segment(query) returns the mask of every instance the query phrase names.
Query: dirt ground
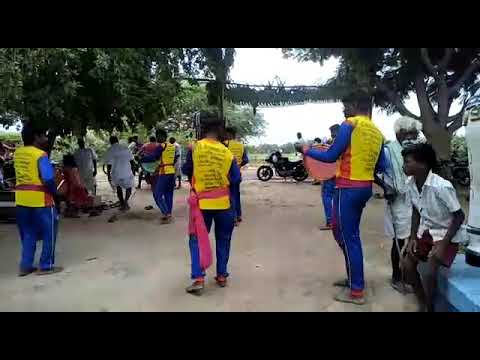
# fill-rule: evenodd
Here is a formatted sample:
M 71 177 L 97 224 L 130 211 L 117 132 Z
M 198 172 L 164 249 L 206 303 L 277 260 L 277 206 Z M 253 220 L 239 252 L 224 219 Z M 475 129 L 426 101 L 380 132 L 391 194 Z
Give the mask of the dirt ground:
M 330 285 L 333 281 L 345 276 L 343 258 L 330 232 L 320 232 L 317 228 L 324 220 L 319 186 L 313 186 L 308 182 L 300 184 L 278 180 L 262 183 L 254 179 L 254 172 L 250 170 L 241 188 L 245 222 L 235 230 L 232 243 L 229 286 L 223 289 L 217 288 L 213 280 L 214 265 L 208 272 L 207 287 L 203 296 L 198 297 L 186 294 L 184 289 L 189 283 L 189 267 L 190 263 L 186 233 L 187 223 L 186 188 L 176 192 L 174 210 L 175 222 L 169 225 L 159 225 L 159 210 L 145 211 L 144 206 L 153 203 L 150 190 L 137 191 L 132 201 L 132 210 L 112 225 L 106 221 L 115 211 L 105 211 L 102 216 L 94 218 L 62 219 L 57 245 L 57 264 L 66 267 L 63 273 L 42 277 L 31 275 L 21 279 L 16 276 L 20 247 L 15 224 L 0 224 L 0 311 L 414 311 L 416 307 L 413 296 L 403 296 L 391 289 L 388 282 L 390 274 L 389 253 L 391 244 L 383 235 L 384 202 L 373 198 L 367 206 L 362 225 L 368 304 L 361 306 L 337 303 L 332 299 L 338 290 Z

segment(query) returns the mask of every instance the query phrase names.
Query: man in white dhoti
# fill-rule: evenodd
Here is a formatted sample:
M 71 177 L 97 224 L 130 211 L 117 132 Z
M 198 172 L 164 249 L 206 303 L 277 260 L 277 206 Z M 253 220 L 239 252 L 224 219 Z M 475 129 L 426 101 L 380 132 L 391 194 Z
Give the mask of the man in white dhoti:
M 75 151 L 74 156 L 75 162 L 79 170 L 80 177 L 88 192 L 92 195 L 96 195 L 96 186 L 97 164 L 97 156 L 94 150 L 90 148 L 85 148 L 85 142 L 83 138 L 79 138 L 78 143 L 79 149 Z
M 412 208 L 408 193 L 407 178 L 403 170 L 403 164 L 402 149 L 410 144 L 420 142 L 419 138 L 419 134 L 422 129 L 422 124 L 418 121 L 412 118 L 406 117 L 401 117 L 394 122 L 394 128 L 396 136 L 396 140 L 388 143 L 385 147 L 385 154 L 389 164 L 384 175 L 384 181 L 395 190 L 396 195 L 393 200 L 387 202 L 387 209 L 385 217 L 385 231 L 387 236 L 393 240 L 391 251 L 392 273 L 391 285 L 394 289 L 403 293 L 412 291 L 409 286 L 404 286 L 402 279 L 402 273 L 400 267 L 400 259 L 402 250 L 407 242 L 410 235 L 412 212 Z
M 120 144 L 116 136 L 111 136 L 110 141 L 111 146 L 105 155 L 105 162 L 107 165 L 107 176 L 113 187 L 116 188 L 118 198 L 120 202 L 120 208 L 122 211 L 126 211 L 130 209 L 128 201 L 132 193 L 132 188 L 134 185 L 134 177 L 132 169 L 134 157 L 128 147 Z M 123 194 L 123 189 L 125 189 L 125 197 Z

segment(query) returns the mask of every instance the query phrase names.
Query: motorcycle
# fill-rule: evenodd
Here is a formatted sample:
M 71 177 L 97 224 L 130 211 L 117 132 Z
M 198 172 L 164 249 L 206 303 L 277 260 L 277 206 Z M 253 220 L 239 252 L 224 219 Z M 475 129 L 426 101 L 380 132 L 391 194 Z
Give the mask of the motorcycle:
M 303 164 L 303 160 L 296 161 L 292 162 L 288 158 L 282 157 L 279 152 L 275 152 L 266 159 L 264 160 L 270 165 L 263 165 L 259 167 L 257 171 L 257 175 L 258 179 L 264 182 L 268 181 L 272 178 L 274 174 L 285 179 L 291 177 L 298 182 L 302 182 L 308 178 L 308 173 Z
M 452 161 L 452 174 L 454 179 L 461 185 L 465 187 L 469 187 L 470 185 L 470 176 L 468 162 L 464 161 Z

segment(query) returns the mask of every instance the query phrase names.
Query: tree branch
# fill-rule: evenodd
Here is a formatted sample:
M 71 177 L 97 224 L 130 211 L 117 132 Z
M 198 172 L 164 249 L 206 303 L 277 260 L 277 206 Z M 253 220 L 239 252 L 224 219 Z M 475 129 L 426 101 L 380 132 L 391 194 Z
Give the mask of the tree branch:
M 451 88 L 449 89 L 448 94 L 449 97 L 453 97 L 461 88 L 463 85 L 468 79 L 480 66 L 480 60 L 476 57 L 472 62 L 467 68 L 463 74 Z
M 427 48 L 421 48 L 420 50 L 421 58 L 423 62 L 426 66 L 431 75 L 436 79 L 434 80 L 439 80 L 439 75 L 435 67 L 432 63 L 430 57 L 429 57 Z
M 425 74 L 422 70 L 416 75 L 415 80 L 415 86 L 417 98 L 422 116 L 425 112 L 429 118 L 434 118 L 435 113 L 432 105 L 426 90 L 426 84 L 424 80 Z
M 408 116 L 415 119 L 420 120 L 420 117 L 410 112 L 405 106 L 399 95 L 397 94 L 393 91 L 378 78 L 376 78 L 375 81 L 375 85 L 383 92 L 384 92 L 393 104 L 398 112 L 404 116 Z
M 452 134 L 463 126 L 463 124 L 462 113 L 458 113 L 458 114 L 449 118 L 453 120 L 447 127 L 447 129 L 450 134 Z
M 439 63 L 439 67 L 443 69 L 442 70 L 446 72 L 448 64 L 449 64 L 451 59 L 453 55 L 454 49 L 452 48 L 447 48 L 446 47 L 444 56 Z

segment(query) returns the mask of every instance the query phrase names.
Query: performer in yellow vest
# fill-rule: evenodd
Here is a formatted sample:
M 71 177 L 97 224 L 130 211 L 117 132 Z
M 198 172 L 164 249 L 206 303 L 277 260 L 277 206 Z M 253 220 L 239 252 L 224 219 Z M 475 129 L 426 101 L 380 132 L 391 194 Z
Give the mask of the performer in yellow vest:
M 347 279 L 337 282 L 333 285 L 348 288 L 349 291 L 342 291 L 335 297 L 336 301 L 353 303 L 360 305 L 365 303 L 364 292 L 364 280 L 362 248 L 359 228 L 363 209 L 372 195 L 372 186 L 375 173 L 383 172 L 385 168 L 385 160 L 383 148 L 383 135 L 370 118 L 371 103 L 371 97 L 364 94 L 354 94 L 343 99 L 345 119 L 339 129 L 338 134 L 330 148 L 326 152 L 313 149 L 308 150 L 303 154 L 316 160 L 331 163 L 340 160 L 335 181 L 336 187 L 333 202 L 333 234 L 344 254 L 347 271 Z M 298 150 L 303 152 L 303 148 L 298 146 Z
M 45 132 L 26 124 L 22 131 L 22 138 L 24 146 L 17 149 L 14 156 L 14 165 L 16 176 L 16 184 L 15 193 L 16 199 L 17 221 L 22 247 L 19 276 L 25 276 L 35 271 L 39 275 L 49 274 L 61 271 L 62 267 L 55 267 L 55 248 L 58 216 L 55 208 L 54 197 L 56 193 L 55 172 L 44 149 L 48 146 L 48 140 Z M 42 251 L 39 263 L 39 269 L 35 268 L 33 264 L 35 256 L 36 243 L 39 239 L 43 240 Z
M 191 180 L 192 190 L 199 199 L 198 204 L 208 231 L 210 231 L 213 222 L 215 222 L 216 254 L 216 269 L 217 275 L 215 279 L 220 287 L 226 286 L 228 274 L 227 268 L 230 252 L 230 244 L 234 226 L 234 211 L 231 206 L 229 188 L 231 184 L 238 184 L 240 180 L 240 171 L 231 151 L 222 144 L 221 134 L 223 133 L 223 121 L 214 114 L 205 113 L 200 116 L 201 129 L 200 140 L 195 143 L 187 153 L 186 160 L 182 168 L 183 173 Z M 199 294 L 204 288 L 204 281 L 205 273 L 200 264 L 200 251 L 197 237 L 190 236 L 189 245 L 191 257 L 191 277 L 195 282 L 185 290 L 189 293 Z
M 236 161 L 238 166 L 241 168 L 249 163 L 247 152 L 244 145 L 236 139 L 237 135 L 237 130 L 233 127 L 227 127 L 226 130 L 227 139 L 226 144 L 232 153 Z M 231 199 L 233 203 L 232 206 L 235 211 L 236 220 L 236 224 L 241 223 L 242 221 L 241 195 L 240 194 L 240 183 L 231 185 Z
M 167 135 L 166 131 L 162 129 L 158 129 L 156 133 L 157 140 L 160 144 L 153 154 L 143 157 L 141 161 L 145 163 L 154 162 L 160 160 L 157 177 L 152 183 L 154 187 L 152 191 L 154 199 L 162 214 L 162 223 L 170 223 L 172 219 L 173 199 L 175 187 L 175 163 L 178 161 L 179 155 L 178 151 L 174 145 L 167 141 Z

